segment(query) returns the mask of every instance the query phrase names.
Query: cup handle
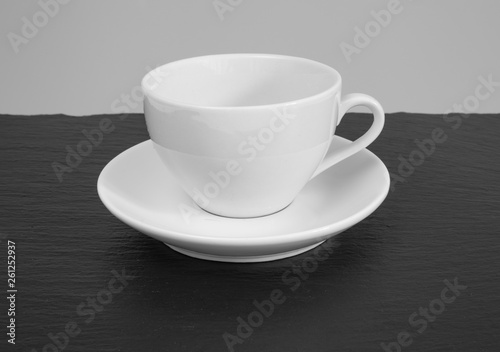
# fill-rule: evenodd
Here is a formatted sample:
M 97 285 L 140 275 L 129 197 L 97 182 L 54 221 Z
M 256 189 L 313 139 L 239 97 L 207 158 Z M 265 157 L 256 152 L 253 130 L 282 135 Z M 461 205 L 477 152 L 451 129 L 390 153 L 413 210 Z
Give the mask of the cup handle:
M 373 114 L 374 119 L 373 123 L 366 133 L 345 147 L 328 151 L 322 162 L 311 178 L 312 179 L 324 171 L 341 161 L 356 153 L 371 144 L 379 135 L 383 128 L 385 120 L 385 115 L 382 107 L 379 102 L 372 97 L 368 95 L 356 93 L 346 95 L 341 99 L 340 106 L 339 117 L 336 125 L 338 125 L 347 111 L 355 106 L 364 106 L 370 109 Z

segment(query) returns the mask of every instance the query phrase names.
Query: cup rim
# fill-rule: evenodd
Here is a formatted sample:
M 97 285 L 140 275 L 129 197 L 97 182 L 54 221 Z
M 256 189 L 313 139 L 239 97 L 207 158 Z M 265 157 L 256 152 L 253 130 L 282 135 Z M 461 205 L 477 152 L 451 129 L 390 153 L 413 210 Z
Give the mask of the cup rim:
M 237 53 L 233 54 L 219 54 L 205 55 L 187 58 L 170 62 L 157 67 L 151 70 L 145 75 L 141 81 L 141 85 L 144 95 L 155 100 L 160 103 L 186 108 L 191 108 L 207 110 L 243 110 L 263 108 L 270 108 L 301 103 L 305 103 L 330 96 L 335 91 L 340 90 L 342 79 L 338 71 L 330 66 L 320 62 L 306 58 L 286 55 L 274 54 L 244 53 Z M 187 103 L 173 99 L 167 98 L 161 96 L 148 86 L 146 80 L 153 76 L 153 72 L 160 70 L 168 66 L 174 66 L 184 64 L 188 62 L 211 57 L 224 57 L 228 58 L 233 57 L 264 58 L 297 61 L 313 65 L 327 71 L 335 76 L 334 84 L 319 93 L 302 98 L 283 102 L 268 104 L 249 105 L 237 106 L 210 106 Z

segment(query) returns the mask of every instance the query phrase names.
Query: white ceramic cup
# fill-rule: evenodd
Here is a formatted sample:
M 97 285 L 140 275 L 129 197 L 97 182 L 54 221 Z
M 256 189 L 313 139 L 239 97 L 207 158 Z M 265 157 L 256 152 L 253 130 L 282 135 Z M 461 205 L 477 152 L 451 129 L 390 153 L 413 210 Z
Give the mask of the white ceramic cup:
M 378 137 L 384 125 L 384 111 L 373 97 L 361 94 L 349 94 L 341 97 L 341 76 L 336 70 L 324 64 L 303 58 L 263 54 L 223 54 L 191 58 L 166 64 L 148 73 L 141 82 L 144 93 L 144 109 L 148 131 L 158 154 L 183 188 L 202 209 L 221 216 L 247 218 L 267 215 L 280 211 L 290 204 L 309 180 L 333 165 L 366 147 Z M 369 108 L 374 116 L 374 122 L 365 134 L 343 149 L 328 150 L 337 126 L 347 110 L 357 105 Z

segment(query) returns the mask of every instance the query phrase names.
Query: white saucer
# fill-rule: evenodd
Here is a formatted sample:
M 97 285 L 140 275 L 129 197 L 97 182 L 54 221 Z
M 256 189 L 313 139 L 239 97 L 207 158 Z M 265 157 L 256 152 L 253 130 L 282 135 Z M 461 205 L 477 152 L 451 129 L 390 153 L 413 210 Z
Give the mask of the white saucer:
M 309 182 L 289 207 L 275 214 L 263 217 L 248 219 L 225 218 L 207 213 L 199 209 L 187 194 L 182 190 L 154 151 L 152 141 L 147 140 L 123 152 L 107 164 L 100 174 L 97 187 L 100 198 L 109 211 L 125 223 L 143 233 L 163 242 L 173 249 L 186 255 L 202 259 L 227 262 L 260 262 L 280 259 L 300 254 L 313 248 L 329 238 L 351 227 L 371 214 L 383 201 L 387 195 L 390 185 L 389 173 L 382 161 L 371 152 L 365 149 L 332 167 Z M 341 147 L 351 142 L 336 135 L 332 141 L 333 147 Z M 196 209 L 199 215 L 183 216 L 179 207 L 182 203 L 185 209 Z

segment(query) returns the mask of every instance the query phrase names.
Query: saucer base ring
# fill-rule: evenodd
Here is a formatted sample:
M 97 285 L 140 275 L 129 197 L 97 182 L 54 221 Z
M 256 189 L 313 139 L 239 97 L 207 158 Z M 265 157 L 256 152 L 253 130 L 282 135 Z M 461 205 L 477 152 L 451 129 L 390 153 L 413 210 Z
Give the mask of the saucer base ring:
M 175 251 L 190 257 L 193 257 L 198 259 L 222 262 L 243 263 L 248 263 L 265 262 L 278 260 L 287 258 L 295 256 L 301 254 L 310 250 L 322 244 L 325 240 L 319 242 L 309 246 L 285 252 L 265 255 L 247 256 L 234 256 L 216 255 L 197 252 L 178 247 L 165 243 L 164 244 Z

